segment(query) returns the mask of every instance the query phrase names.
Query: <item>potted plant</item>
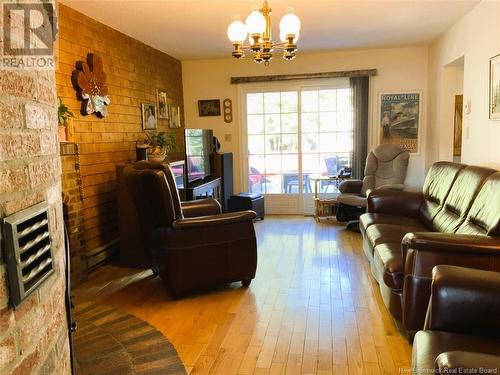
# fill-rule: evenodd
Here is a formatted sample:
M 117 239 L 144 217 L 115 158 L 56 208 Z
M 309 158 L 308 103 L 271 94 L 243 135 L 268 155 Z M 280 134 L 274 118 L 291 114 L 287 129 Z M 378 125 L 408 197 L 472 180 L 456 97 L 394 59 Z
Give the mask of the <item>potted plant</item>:
M 146 133 L 148 138 L 146 142 L 150 146 L 150 150 L 148 153 L 148 160 L 156 162 L 161 162 L 166 158 L 167 153 L 176 151 L 177 148 L 175 140 L 175 136 L 172 134 L 167 134 L 164 132 L 160 132 L 158 133 L 154 132 L 150 134 Z
M 60 97 L 58 97 L 58 123 L 59 125 L 58 130 L 59 142 L 66 142 L 68 138 L 72 138 L 72 132 L 68 135 L 71 137 L 67 137 L 67 127 L 70 125 L 70 122 L 74 115 L 64 103 Z M 72 141 L 72 139 L 69 140 Z

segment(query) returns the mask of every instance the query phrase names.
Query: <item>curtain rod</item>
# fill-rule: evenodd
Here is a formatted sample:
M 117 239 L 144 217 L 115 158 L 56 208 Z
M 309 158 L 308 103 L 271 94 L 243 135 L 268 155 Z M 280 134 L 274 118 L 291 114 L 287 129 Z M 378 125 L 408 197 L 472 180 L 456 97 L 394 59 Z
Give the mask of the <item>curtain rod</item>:
M 376 69 L 370 69 L 366 70 L 339 71 L 333 72 L 309 73 L 278 75 L 253 76 L 239 77 L 231 77 L 231 84 L 254 83 L 260 82 L 283 81 L 296 80 L 313 79 L 324 78 L 355 77 L 374 76 L 378 73 Z

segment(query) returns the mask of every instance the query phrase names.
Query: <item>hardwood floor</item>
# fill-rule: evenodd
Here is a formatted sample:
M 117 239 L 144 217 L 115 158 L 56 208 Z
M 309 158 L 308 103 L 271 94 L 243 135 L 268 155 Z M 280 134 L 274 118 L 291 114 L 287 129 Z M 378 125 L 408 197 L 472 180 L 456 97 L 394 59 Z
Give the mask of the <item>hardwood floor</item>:
M 316 223 L 312 218 L 267 216 L 264 221 L 256 223 L 259 253 L 257 276 L 247 290 L 237 283 L 206 293 L 189 296 L 179 301 L 172 300 L 160 279 L 153 277 L 151 272 L 121 268 L 111 265 L 102 267 L 75 291 L 76 301 L 92 300 L 120 308 L 145 320 L 161 331 L 176 348 L 188 372 L 196 374 L 388 374 L 409 373 L 411 347 L 398 331 L 390 315 L 386 310 L 361 248 L 361 235 L 347 231 L 335 222 Z

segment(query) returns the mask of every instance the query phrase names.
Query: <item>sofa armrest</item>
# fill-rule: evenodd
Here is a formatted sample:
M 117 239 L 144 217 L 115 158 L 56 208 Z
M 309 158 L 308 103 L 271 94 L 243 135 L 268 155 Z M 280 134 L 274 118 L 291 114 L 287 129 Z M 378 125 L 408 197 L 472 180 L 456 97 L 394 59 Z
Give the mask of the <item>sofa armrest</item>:
M 345 180 L 340 183 L 338 189 L 341 193 L 353 193 L 360 194 L 362 189 L 363 181 L 354 179 L 348 179 L 350 180 Z
M 220 203 L 216 200 L 211 198 L 197 200 L 181 202 L 181 208 L 184 216 L 188 218 L 203 216 L 214 215 L 220 214 L 222 212 Z
M 173 230 L 181 230 L 205 227 L 218 226 L 223 225 L 227 225 L 244 222 L 250 222 L 257 217 L 255 211 L 241 211 L 239 212 L 229 213 L 217 215 L 205 216 L 191 218 L 177 219 L 173 224 Z
M 407 233 L 402 240 L 402 254 L 405 277 L 410 275 L 422 278 L 426 278 L 430 280 L 432 276 L 432 269 L 438 265 L 443 264 L 487 270 L 500 270 L 500 237 L 496 237 L 477 235 L 464 235 L 434 232 L 418 232 L 414 233 Z
M 453 332 L 457 333 L 500 338 L 500 273 L 453 266 L 441 265 L 433 268 L 431 294 L 425 325 L 425 329 Z
M 442 353 L 436 358 L 435 362 L 436 374 L 459 374 L 486 373 L 497 374 L 500 368 L 500 356 L 473 352 L 457 351 L 451 351 Z
M 419 217 L 419 211 L 423 201 L 423 195 L 419 192 L 400 191 L 388 190 L 374 190 L 368 195 L 367 206 L 367 212 L 372 213 L 379 213 L 395 215 L 407 216 L 416 218 Z

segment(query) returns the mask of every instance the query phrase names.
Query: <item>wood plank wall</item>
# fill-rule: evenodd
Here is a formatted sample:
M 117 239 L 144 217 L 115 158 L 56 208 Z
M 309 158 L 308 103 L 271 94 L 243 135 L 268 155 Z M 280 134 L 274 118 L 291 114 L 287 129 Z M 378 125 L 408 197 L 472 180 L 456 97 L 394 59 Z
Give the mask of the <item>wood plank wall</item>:
M 56 46 L 58 62 L 56 73 L 57 93 L 74 114 L 75 142 L 79 144 L 81 155 L 80 159 L 84 197 L 83 207 L 86 248 L 88 254 L 118 238 L 116 206 L 116 180 L 115 165 L 125 162 L 135 160 L 135 141 L 146 138 L 142 131 L 140 106 L 142 102 L 156 102 L 156 89 L 160 88 L 165 90 L 169 98 L 176 100 L 181 106 L 181 129 L 169 129 L 166 120 L 159 120 L 159 131 L 172 132 L 176 137 L 179 148 L 177 153 L 168 157 L 173 160 L 182 159 L 184 154 L 184 129 L 182 79 L 181 62 L 171 57 L 59 3 L 59 27 L 58 42 Z M 97 54 L 102 58 L 111 100 L 106 118 L 100 120 L 94 115 L 82 116 L 79 111 L 81 106 L 71 82 L 71 75 L 77 61 L 86 59 L 86 55 L 91 52 Z

